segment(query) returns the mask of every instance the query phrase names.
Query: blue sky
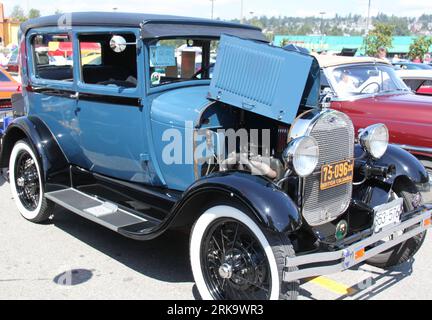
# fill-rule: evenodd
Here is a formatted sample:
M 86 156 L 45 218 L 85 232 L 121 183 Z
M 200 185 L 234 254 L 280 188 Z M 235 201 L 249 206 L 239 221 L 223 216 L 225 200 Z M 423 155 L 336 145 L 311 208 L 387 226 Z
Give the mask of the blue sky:
M 211 0 L 89 0 L 85 1 L 57 0 L 3 0 L 7 16 L 14 5 L 19 4 L 25 9 L 33 7 L 41 10 L 43 15 L 52 14 L 57 8 L 63 12 L 78 11 L 111 11 L 116 7 L 119 11 L 132 12 L 159 13 L 183 15 L 202 17 L 210 17 L 211 7 Z M 297 16 L 318 16 L 320 11 L 325 11 L 327 16 L 332 16 L 336 13 L 343 15 L 350 13 L 356 13 L 366 15 L 368 0 L 305 0 L 301 1 L 295 0 L 244 0 L 244 16 L 251 16 L 251 11 L 255 15 L 261 15 L 276 16 L 280 15 Z M 432 0 L 371 0 L 371 14 L 382 12 L 389 14 L 417 16 L 426 13 L 432 14 Z M 225 19 L 239 18 L 241 14 L 241 0 L 215 0 L 215 16 Z

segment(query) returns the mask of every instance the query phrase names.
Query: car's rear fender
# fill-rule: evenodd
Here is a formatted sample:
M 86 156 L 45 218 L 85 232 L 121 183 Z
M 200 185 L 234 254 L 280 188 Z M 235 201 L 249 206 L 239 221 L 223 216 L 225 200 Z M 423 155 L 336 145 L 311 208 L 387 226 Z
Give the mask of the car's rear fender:
M 3 138 L 0 153 L 0 168 L 8 167 L 9 163 L 9 159 L 13 148 L 16 142 L 23 139 L 29 140 L 36 153 L 41 166 L 43 173 L 44 182 L 51 185 L 62 184 L 69 185 L 69 166 L 66 158 L 53 135 L 43 121 L 34 116 L 16 118 L 9 126 Z

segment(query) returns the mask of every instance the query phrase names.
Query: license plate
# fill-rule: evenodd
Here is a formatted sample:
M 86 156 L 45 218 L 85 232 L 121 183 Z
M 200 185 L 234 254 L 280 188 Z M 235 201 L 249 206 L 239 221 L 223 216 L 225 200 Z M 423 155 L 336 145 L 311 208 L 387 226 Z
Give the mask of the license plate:
M 395 225 L 400 223 L 400 217 L 403 211 L 403 199 L 401 198 L 393 201 L 389 203 L 378 206 L 374 208 L 375 215 L 374 220 L 374 232 L 379 232 L 384 229 L 388 226 Z
M 341 185 L 352 182 L 353 178 L 353 172 L 354 162 L 353 158 L 348 160 L 345 160 L 330 164 L 323 165 L 321 168 L 321 176 L 320 189 L 324 190 Z

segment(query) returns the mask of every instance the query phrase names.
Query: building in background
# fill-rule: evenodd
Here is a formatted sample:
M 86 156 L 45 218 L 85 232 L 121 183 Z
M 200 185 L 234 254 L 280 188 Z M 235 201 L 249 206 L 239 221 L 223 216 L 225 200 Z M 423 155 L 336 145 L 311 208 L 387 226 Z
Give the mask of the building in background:
M 325 51 L 332 53 L 339 53 L 344 49 L 357 49 L 357 55 L 361 55 L 364 54 L 363 43 L 363 36 L 332 36 L 312 35 L 308 36 L 288 35 L 276 35 L 274 39 L 274 45 L 280 46 L 283 44 L 294 44 L 306 48 L 310 51 L 320 52 Z M 396 54 L 402 57 L 406 56 L 409 51 L 409 47 L 410 45 L 416 37 L 406 36 L 395 36 L 393 39 L 393 47 L 388 50 L 389 56 L 392 57 Z
M 0 41 L 0 48 L 1 46 L 5 47 L 11 45 L 17 45 L 18 43 L 18 34 L 20 23 L 21 22 L 17 21 L 4 17 L 4 7 L 2 3 L 0 3 Z

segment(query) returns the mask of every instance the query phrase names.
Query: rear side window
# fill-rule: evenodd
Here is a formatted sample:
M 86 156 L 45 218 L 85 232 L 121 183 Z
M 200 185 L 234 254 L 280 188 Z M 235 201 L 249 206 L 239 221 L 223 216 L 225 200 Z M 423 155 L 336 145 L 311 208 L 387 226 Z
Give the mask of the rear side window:
M 32 38 L 32 46 L 35 69 L 35 76 L 40 79 L 55 80 L 60 81 L 73 82 L 73 49 L 71 37 L 67 34 L 46 34 L 42 35 L 37 35 Z
M 1 70 L 0 73 L 0 82 L 10 82 L 10 80 Z

